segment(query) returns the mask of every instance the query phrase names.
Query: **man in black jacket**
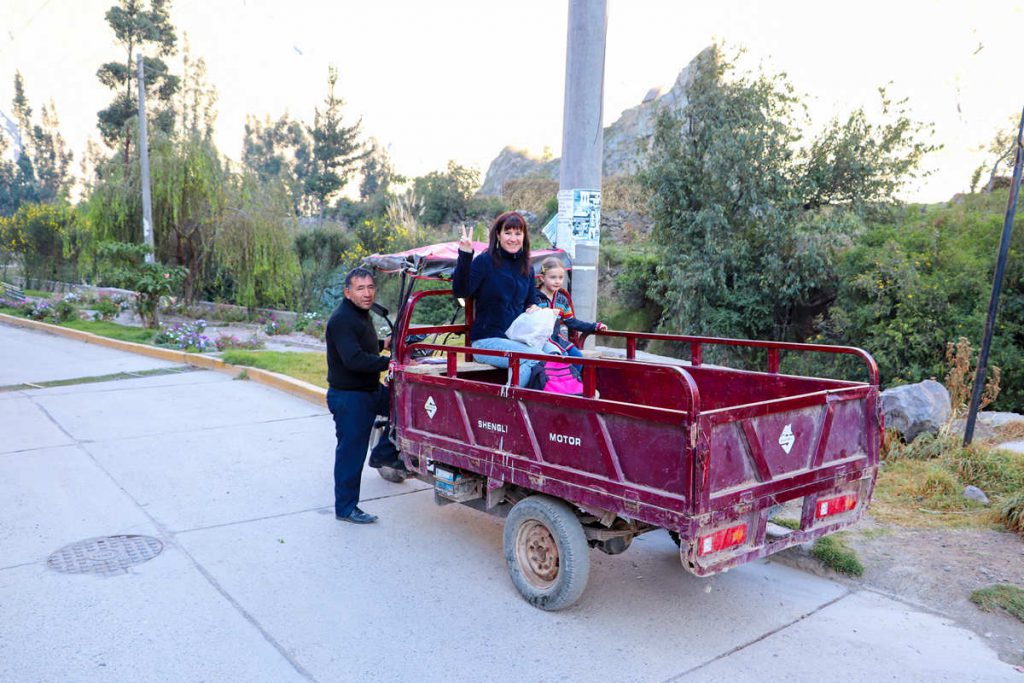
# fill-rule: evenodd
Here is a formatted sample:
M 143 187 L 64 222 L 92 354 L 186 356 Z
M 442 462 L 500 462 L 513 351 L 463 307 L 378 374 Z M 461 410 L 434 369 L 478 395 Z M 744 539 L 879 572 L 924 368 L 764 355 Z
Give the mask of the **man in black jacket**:
M 372 273 L 364 268 L 354 268 L 346 277 L 343 299 L 328 321 L 326 331 L 328 378 L 327 404 L 334 418 L 337 441 L 334 470 L 336 519 L 365 525 L 374 522 L 378 517 L 366 513 L 358 507 L 361 475 L 370 435 L 376 415 L 389 414 L 389 391 L 379 382 L 379 374 L 388 368 L 389 358 L 380 355 L 380 351 L 389 347 L 390 337 L 379 343 L 369 312 L 374 302 L 376 291 Z M 375 449 L 370 465 L 380 456 Z M 390 457 L 395 458 L 396 451 L 390 446 Z

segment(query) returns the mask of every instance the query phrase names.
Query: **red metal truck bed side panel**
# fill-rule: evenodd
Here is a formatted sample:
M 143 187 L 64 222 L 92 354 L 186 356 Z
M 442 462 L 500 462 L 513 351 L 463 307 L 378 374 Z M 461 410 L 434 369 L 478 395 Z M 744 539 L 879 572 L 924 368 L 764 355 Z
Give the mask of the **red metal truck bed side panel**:
M 834 404 L 834 411 L 833 422 L 827 445 L 825 450 L 823 462 L 827 463 L 834 460 L 846 458 L 855 453 L 869 453 L 869 439 L 873 436 L 872 431 L 864 426 L 868 421 L 866 413 L 866 401 L 844 401 Z
M 710 446 L 711 457 L 710 472 L 710 487 L 714 491 L 735 487 L 740 485 L 753 483 L 759 480 L 754 462 L 749 453 L 745 436 L 738 423 L 726 423 L 713 427 Z
M 626 481 L 655 489 L 663 489 L 682 496 L 689 490 L 690 467 L 686 457 L 688 446 L 685 439 L 687 431 L 679 426 L 651 423 L 609 414 L 605 420 Z
M 613 480 L 622 480 L 609 451 L 600 424 L 591 419 L 595 416 L 576 410 L 567 410 L 556 405 L 540 403 L 531 403 L 522 406 L 526 411 L 537 439 L 542 459 L 547 462 L 587 472 Z

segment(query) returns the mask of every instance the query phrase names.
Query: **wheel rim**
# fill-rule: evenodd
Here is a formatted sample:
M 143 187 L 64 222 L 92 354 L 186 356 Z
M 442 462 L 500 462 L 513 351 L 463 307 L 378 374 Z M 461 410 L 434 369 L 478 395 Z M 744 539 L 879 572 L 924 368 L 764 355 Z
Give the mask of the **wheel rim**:
M 556 580 L 559 570 L 559 558 L 557 544 L 547 527 L 537 520 L 528 520 L 519 528 L 516 541 L 516 560 L 529 584 L 542 589 L 550 587 Z

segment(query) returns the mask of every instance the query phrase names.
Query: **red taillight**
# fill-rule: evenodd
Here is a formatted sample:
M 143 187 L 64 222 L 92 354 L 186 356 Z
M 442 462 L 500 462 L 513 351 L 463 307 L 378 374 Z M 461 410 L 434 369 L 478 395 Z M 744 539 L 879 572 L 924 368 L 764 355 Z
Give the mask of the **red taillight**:
M 857 504 L 857 497 L 854 493 L 817 501 L 815 516 L 819 519 L 833 515 L 847 512 L 854 509 Z
M 705 555 L 723 550 L 744 543 L 747 535 L 747 526 L 744 524 L 720 530 L 699 538 L 698 545 L 698 555 Z

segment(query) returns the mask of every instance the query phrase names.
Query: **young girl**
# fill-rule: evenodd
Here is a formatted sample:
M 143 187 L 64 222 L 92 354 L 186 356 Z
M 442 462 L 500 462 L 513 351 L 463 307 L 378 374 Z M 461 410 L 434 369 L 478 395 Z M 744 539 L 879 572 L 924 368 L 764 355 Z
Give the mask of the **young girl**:
M 554 257 L 548 257 L 543 260 L 540 267 L 539 298 L 536 304 L 540 307 L 551 307 L 557 310 L 559 314 L 550 341 L 560 348 L 567 356 L 582 357 L 582 353 L 562 332 L 562 323 L 570 330 L 587 333 L 604 330 L 608 327 L 599 321 L 593 323 L 581 321 L 576 318 L 567 292 L 562 288 L 565 277 L 565 269 L 560 260 Z

